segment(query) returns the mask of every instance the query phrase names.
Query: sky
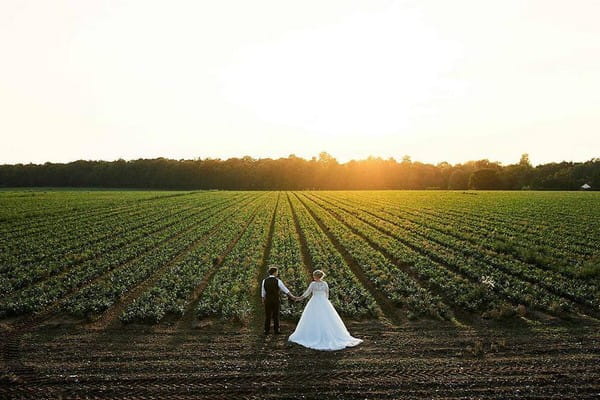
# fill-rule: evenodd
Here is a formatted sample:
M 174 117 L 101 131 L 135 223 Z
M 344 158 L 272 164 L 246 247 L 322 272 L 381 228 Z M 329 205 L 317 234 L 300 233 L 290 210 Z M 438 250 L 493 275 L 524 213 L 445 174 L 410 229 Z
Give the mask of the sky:
M 163 157 L 173 158 L 286 157 L 291 154 L 310 159 L 325 150 L 342 162 L 372 156 L 402 158 L 405 154 L 418 161 L 455 163 L 485 158 L 506 164 L 517 163 L 522 153 L 528 153 L 533 164 L 564 160 L 583 161 L 600 156 L 600 1 L 505 0 L 501 1 L 425 0 L 412 1 L 344 0 L 265 1 L 39 0 L 1 0 L 0 9 L 0 164 L 128 159 Z

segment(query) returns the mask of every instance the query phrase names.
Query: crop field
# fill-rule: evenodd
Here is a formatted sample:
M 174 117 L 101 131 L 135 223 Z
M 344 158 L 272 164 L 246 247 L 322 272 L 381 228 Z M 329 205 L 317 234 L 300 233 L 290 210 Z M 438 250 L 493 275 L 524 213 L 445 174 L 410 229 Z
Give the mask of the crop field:
M 0 192 L 0 334 L 2 338 L 0 397 L 29 398 L 166 398 L 516 398 L 600 398 L 600 192 L 322 191 L 311 192 L 6 190 Z M 303 293 L 315 268 L 326 270 L 332 301 L 353 335 L 365 339 L 363 346 L 323 355 L 286 342 L 287 335 L 265 337 L 261 333 L 262 312 L 258 286 L 270 265 L 279 266 L 280 276 L 295 295 Z M 304 305 L 282 300 L 285 334 L 291 333 Z

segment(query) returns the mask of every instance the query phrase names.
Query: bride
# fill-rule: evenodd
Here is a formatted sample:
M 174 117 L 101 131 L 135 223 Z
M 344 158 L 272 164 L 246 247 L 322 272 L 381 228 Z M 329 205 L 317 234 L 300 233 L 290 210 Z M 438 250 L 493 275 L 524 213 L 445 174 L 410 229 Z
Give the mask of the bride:
M 312 349 L 321 350 L 338 350 L 348 347 L 356 346 L 364 341 L 353 337 L 349 333 L 335 309 L 329 300 L 329 288 L 327 282 L 322 280 L 325 275 L 323 271 L 319 270 L 314 270 L 313 275 L 314 281 L 309 286 L 302 296 L 296 298 L 298 301 L 306 298 L 311 294 L 313 295 L 304 309 L 295 331 L 291 334 L 288 340 Z

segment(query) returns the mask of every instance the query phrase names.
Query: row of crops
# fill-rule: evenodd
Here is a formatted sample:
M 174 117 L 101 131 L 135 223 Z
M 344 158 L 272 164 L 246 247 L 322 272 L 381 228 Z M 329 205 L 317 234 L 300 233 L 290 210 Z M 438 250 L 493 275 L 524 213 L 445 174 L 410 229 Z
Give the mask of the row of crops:
M 312 269 L 325 269 L 332 302 L 343 316 L 356 318 L 395 317 L 450 319 L 468 314 L 491 318 L 505 318 L 527 310 L 562 316 L 579 314 L 600 318 L 600 198 L 594 193 L 438 192 L 280 192 L 13 191 L 0 193 L 0 317 L 37 313 L 63 313 L 96 319 L 112 309 L 123 322 L 157 323 L 169 316 L 201 318 L 213 317 L 247 320 L 260 315 L 259 286 L 269 265 L 279 266 L 281 276 L 294 294 L 300 295 L 310 282 Z M 303 304 L 282 300 L 283 317 L 298 319 Z

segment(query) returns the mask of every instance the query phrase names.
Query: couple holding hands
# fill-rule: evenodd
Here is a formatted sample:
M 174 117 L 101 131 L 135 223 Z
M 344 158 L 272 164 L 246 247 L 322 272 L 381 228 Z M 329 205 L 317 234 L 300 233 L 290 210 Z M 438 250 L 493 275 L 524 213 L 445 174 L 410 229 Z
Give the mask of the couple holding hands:
M 329 300 L 329 286 L 323 279 L 326 273 L 318 269 L 313 272 L 313 280 L 303 294 L 298 297 L 292 294 L 278 277 L 278 267 L 270 267 L 268 271 L 269 276 L 262 281 L 261 288 L 261 295 L 265 310 L 265 321 L 264 330 L 265 334 L 269 333 L 272 320 L 275 334 L 280 334 L 279 323 L 280 297 L 281 291 L 294 301 L 300 301 L 312 295 L 304 309 L 296 328 L 288 340 L 315 350 L 338 350 L 348 347 L 352 347 L 362 343 L 362 340 L 351 336 L 337 312 Z

